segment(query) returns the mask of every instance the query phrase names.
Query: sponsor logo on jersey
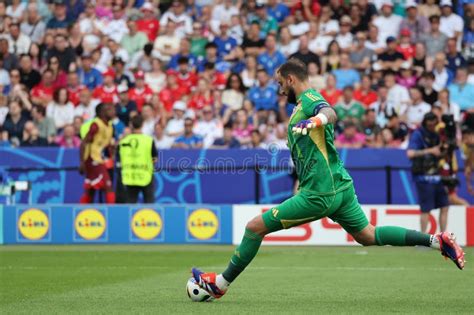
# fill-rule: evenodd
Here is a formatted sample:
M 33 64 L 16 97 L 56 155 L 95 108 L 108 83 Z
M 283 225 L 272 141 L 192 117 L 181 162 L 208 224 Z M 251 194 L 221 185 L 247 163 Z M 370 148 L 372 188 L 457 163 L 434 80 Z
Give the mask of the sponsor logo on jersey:
M 216 237 L 218 233 L 219 229 L 219 219 L 215 211 L 205 208 L 201 208 L 193 211 L 189 212 L 187 222 L 187 229 L 191 237 L 198 240 L 210 240 Z
M 162 231 L 163 227 L 163 221 L 160 214 L 156 211 L 152 209 L 147 208 L 143 209 L 138 209 L 133 215 L 131 221 L 131 227 L 133 235 L 137 238 L 141 240 L 153 240 L 157 238 Z
M 88 241 L 97 240 L 102 240 L 105 238 L 105 234 L 107 226 L 107 222 L 104 213 L 97 209 L 91 208 L 88 208 L 77 211 L 74 223 L 75 231 L 79 237 L 83 239 Z
M 23 211 L 18 218 L 17 226 L 20 233 L 21 238 L 28 240 L 36 241 L 44 239 L 48 235 L 50 228 L 50 223 L 49 216 L 42 210 L 35 208 L 30 208 Z

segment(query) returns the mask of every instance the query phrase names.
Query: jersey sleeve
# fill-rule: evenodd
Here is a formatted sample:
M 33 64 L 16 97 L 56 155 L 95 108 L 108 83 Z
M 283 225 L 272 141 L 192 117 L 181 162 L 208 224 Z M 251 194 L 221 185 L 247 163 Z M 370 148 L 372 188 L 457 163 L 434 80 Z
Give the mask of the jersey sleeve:
M 85 138 L 85 141 L 88 143 L 92 142 L 94 137 L 97 133 L 99 129 L 98 125 L 94 122 L 95 123 L 92 123 L 88 132 Z
M 311 117 L 317 115 L 322 108 L 326 107 L 330 107 L 330 106 L 327 102 L 322 96 L 315 94 L 306 92 L 303 96 L 302 99 L 302 109 L 304 113 L 307 117 Z

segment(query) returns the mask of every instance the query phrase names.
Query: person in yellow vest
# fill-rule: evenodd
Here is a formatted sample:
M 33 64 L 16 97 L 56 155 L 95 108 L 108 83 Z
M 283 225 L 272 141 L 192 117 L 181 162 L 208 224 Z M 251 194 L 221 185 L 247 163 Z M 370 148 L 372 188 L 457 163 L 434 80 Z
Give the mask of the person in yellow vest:
M 142 191 L 144 203 L 152 203 L 155 201 L 154 194 L 155 193 L 153 177 L 154 167 L 154 163 L 157 159 L 157 151 L 152 137 L 142 134 L 143 120 L 142 115 L 136 115 L 131 120 L 132 133 L 123 138 L 119 143 L 119 153 L 121 169 L 122 181 L 127 193 L 127 203 L 137 203 L 139 194 Z
M 106 162 L 103 156 L 104 149 L 109 149 L 109 156 L 113 157 L 114 153 L 113 128 L 110 121 L 115 115 L 115 107 L 111 104 L 100 103 L 96 109 L 97 116 L 92 122 L 80 146 L 80 173 L 85 175 L 84 188 L 84 193 L 80 200 L 80 203 L 91 203 L 94 198 L 95 190 L 101 190 L 105 192 L 105 199 L 107 203 L 111 204 L 115 203 L 115 193 L 114 193 L 111 179 L 107 169 Z

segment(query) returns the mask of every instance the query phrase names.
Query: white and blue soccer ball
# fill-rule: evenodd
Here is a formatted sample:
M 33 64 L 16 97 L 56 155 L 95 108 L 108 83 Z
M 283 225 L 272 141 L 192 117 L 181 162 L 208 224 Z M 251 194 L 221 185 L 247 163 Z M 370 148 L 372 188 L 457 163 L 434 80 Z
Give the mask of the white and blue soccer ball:
M 187 294 L 192 301 L 195 302 L 210 302 L 214 299 L 209 293 L 204 290 L 198 285 L 193 277 L 191 277 L 187 282 L 186 288 Z

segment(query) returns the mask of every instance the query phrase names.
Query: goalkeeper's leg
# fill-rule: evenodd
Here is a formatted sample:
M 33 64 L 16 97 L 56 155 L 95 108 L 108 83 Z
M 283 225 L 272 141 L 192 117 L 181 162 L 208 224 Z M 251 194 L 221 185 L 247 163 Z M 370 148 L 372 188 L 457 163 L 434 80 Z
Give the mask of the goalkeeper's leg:
M 227 268 L 222 274 L 208 273 L 204 273 L 197 269 L 193 269 L 193 275 L 196 280 L 201 286 L 209 291 L 214 297 L 219 298 L 225 293 L 229 284 L 235 280 L 251 262 L 256 255 L 263 239 L 266 234 L 317 220 L 327 215 L 331 206 L 336 198 L 336 195 L 323 197 L 310 195 L 305 193 L 299 193 L 278 206 L 271 209 L 265 213 L 256 217 L 250 221 L 246 226 L 244 235 L 240 245 L 236 248 Z

